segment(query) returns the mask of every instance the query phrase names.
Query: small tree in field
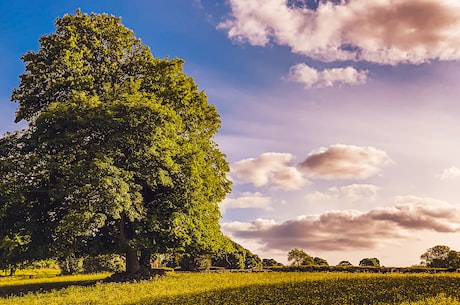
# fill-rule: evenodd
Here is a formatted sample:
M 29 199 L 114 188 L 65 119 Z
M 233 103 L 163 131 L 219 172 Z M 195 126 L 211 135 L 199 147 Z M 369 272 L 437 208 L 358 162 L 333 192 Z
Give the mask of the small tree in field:
M 336 266 L 340 266 L 349 267 L 354 266 L 348 261 L 342 261 Z
M 154 58 L 149 50 L 132 32 L 121 24 L 121 19 L 112 16 L 95 14 L 87 15 L 79 11 L 74 15 L 67 15 L 56 20 L 56 33 L 41 37 L 39 52 L 29 52 L 22 57 L 27 69 L 21 77 L 19 87 L 13 91 L 12 100 L 19 103 L 15 121 L 26 120 L 30 124 L 28 129 L 6 135 L 0 141 L 0 171 L 2 175 L 0 183 L 0 236 L 17 242 L 13 248 L 18 255 L 7 258 L 13 263 L 30 259 L 79 257 L 103 254 L 124 254 L 127 272 L 137 272 L 143 264 L 149 266 L 152 253 L 166 253 L 174 249 L 198 255 L 218 251 L 225 242 L 218 222 L 220 215 L 218 204 L 230 190 L 230 182 L 226 177 L 229 167 L 213 138 L 220 126 L 219 115 L 191 78 L 182 71 L 183 60 Z
M 288 260 L 294 266 L 307 265 L 314 265 L 314 259 L 304 251 L 296 248 L 289 251 L 288 256 Z
M 314 264 L 320 266 L 329 266 L 329 265 L 326 259 L 325 259 L 318 257 L 314 257 Z
M 364 258 L 359 262 L 359 266 L 379 267 L 380 265 L 380 261 L 376 258 Z

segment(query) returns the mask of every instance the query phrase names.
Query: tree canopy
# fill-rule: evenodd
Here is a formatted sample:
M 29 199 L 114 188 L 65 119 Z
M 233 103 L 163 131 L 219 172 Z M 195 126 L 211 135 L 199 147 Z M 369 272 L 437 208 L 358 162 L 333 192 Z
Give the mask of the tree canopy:
M 378 258 L 364 258 L 359 262 L 359 266 L 379 267 L 380 267 L 380 262 Z
M 314 265 L 314 259 L 303 250 L 301 249 L 295 248 L 291 250 L 290 250 L 288 254 L 288 260 L 294 266 L 307 265 Z
M 258 255 L 254 254 L 249 250 L 245 248 L 239 244 L 233 241 L 228 238 L 228 248 L 225 252 L 223 251 L 218 255 L 212 256 L 212 262 L 213 266 L 222 267 L 228 269 L 251 269 L 258 268 L 262 267 L 262 261 Z
M 127 270 L 133 272 L 139 270 L 142 259 L 148 260 L 151 253 L 164 253 L 173 249 L 196 253 L 218 252 L 227 242 L 220 231 L 218 204 L 230 190 L 231 182 L 225 177 L 230 167 L 212 138 L 221 126 L 217 109 L 208 103 L 206 95 L 182 69 L 183 60 L 154 58 L 150 51 L 133 32 L 122 25 L 121 19 L 104 14 L 84 14 L 78 11 L 75 15 L 67 15 L 56 20 L 56 32 L 40 38 L 39 52 L 30 51 L 22 57 L 27 70 L 20 78 L 19 87 L 13 91 L 12 100 L 19 103 L 15 121 L 27 120 L 30 127 L 26 130 L 8 134 L 0 140 L 0 170 L 3 176 L 0 183 L 1 219 L 0 235 L 5 237 L 0 249 L 14 249 L 19 255 L 10 258 L 10 263 L 35 258 L 78 256 L 86 254 L 125 253 L 127 260 Z
M 460 253 L 456 251 L 450 249 L 450 247 L 443 245 L 438 245 L 427 249 L 427 251 L 420 256 L 423 264 L 429 267 L 434 268 L 460 268 Z

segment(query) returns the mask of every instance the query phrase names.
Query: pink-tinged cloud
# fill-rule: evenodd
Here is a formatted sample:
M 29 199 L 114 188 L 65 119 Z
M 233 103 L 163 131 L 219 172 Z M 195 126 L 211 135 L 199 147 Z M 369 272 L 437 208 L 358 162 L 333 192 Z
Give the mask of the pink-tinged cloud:
M 287 0 L 228 0 L 231 10 L 230 16 L 217 27 L 226 30 L 229 37 L 237 41 L 260 46 L 264 46 L 272 42 L 290 47 L 293 52 L 305 55 L 322 61 L 351 60 L 360 60 L 383 64 L 422 63 L 432 60 L 460 60 L 460 0 L 363 0 L 341 1 L 337 3 L 330 1 L 320 1 L 317 10 L 300 7 L 289 6 Z
M 337 144 L 326 148 L 321 148 L 310 153 L 303 163 L 298 164 L 299 169 L 309 176 L 321 179 L 364 179 L 375 175 L 381 172 L 382 167 L 392 162 L 387 153 L 374 147 L 367 147 Z
M 317 251 L 335 251 L 369 249 L 374 249 L 388 242 L 396 239 L 400 240 L 411 238 L 420 231 L 428 231 L 456 233 L 460 232 L 460 206 L 451 205 L 447 203 L 430 199 L 414 197 L 399 197 L 396 204 L 392 207 L 374 209 L 366 213 L 346 210 L 330 211 L 320 215 L 307 215 L 283 222 L 259 219 L 253 222 L 246 223 L 238 222 L 221 224 L 225 234 L 252 243 L 260 244 L 266 249 L 274 249 L 287 251 L 295 247 Z
M 352 67 L 326 69 L 321 71 L 313 68 L 303 63 L 301 63 L 291 67 L 288 74 L 287 79 L 296 82 L 304 84 L 306 88 L 323 88 L 344 85 L 342 84 L 353 85 L 359 85 L 364 84 L 367 80 L 368 71 L 359 71 Z
M 316 191 L 307 195 L 306 198 L 309 203 L 318 203 L 334 201 L 343 201 L 356 202 L 363 201 L 370 202 L 375 201 L 379 188 L 377 186 L 369 184 L 353 184 L 339 187 L 333 187 L 328 189 L 328 192 L 322 192 Z
M 231 177 L 239 182 L 247 183 L 251 183 L 258 187 L 265 186 L 269 186 L 276 189 L 290 190 L 299 189 L 305 185 L 306 181 L 301 172 L 294 166 L 290 164 L 294 156 L 288 153 L 270 153 L 262 153 L 259 157 L 246 159 L 234 163 L 231 167 Z
M 222 213 L 224 213 L 228 209 L 238 209 L 255 208 L 267 210 L 270 210 L 271 198 L 266 196 L 258 192 L 254 193 L 244 193 L 241 197 L 235 198 L 227 198 L 222 201 L 219 206 Z
M 438 179 L 442 180 L 446 180 L 458 178 L 460 177 L 460 169 L 455 166 L 452 166 L 452 167 L 445 169 L 439 174 L 435 176 Z

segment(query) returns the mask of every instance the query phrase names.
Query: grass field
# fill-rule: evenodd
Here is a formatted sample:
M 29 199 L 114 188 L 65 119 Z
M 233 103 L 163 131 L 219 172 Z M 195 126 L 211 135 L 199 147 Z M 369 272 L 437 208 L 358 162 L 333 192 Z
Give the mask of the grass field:
M 441 304 L 460 305 L 460 274 L 440 274 L 436 275 L 424 274 L 413 275 L 391 274 L 301 273 L 272 273 L 203 273 L 171 274 L 155 281 L 130 284 L 104 284 L 97 281 L 108 275 L 94 275 L 59 277 L 43 279 L 31 279 L 20 281 L 10 281 L 3 279 L 0 283 L 0 290 L 3 296 L 0 300 L 0 304 L 19 305 L 23 304 L 90 305 L 180 304 L 236 304 L 240 305 L 253 304 L 341 304 L 398 304 L 437 305 Z M 11 297 L 11 295 L 20 295 L 28 290 L 33 292 L 22 296 Z
M 50 277 L 55 276 L 61 273 L 62 272 L 58 269 L 54 268 L 42 268 L 38 269 L 25 269 L 17 270 L 15 273 L 15 277 L 9 277 L 9 271 L 0 271 L 0 278 L 3 278 L 8 277 L 9 280 L 14 279 L 34 278 L 43 277 Z

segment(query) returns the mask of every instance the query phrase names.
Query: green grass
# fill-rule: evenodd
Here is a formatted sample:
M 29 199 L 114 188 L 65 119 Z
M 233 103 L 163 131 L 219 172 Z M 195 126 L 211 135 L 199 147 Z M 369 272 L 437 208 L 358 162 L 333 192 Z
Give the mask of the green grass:
M 24 280 L 23 289 L 33 285 L 47 285 L 45 291 L 56 290 L 49 292 L 35 292 L 24 296 L 0 299 L 0 304 L 29 305 L 33 304 L 78 305 L 128 305 L 143 304 L 147 305 L 160 304 L 164 305 L 171 304 L 236 304 L 240 305 L 253 304 L 319 304 L 323 305 L 334 304 L 346 305 L 371 304 L 431 305 L 445 304 L 460 305 L 460 274 L 446 274 L 432 275 L 428 274 L 408 275 L 353 274 L 335 273 L 248 273 L 172 274 L 155 281 L 130 284 L 108 284 L 98 283 L 87 286 L 91 281 L 95 282 L 107 275 L 100 275 L 73 277 L 57 277 L 53 279 Z M 21 284 L 19 280 L 7 286 L 0 286 L 1 289 L 14 289 Z
M 53 277 L 60 274 L 62 272 L 58 269 L 54 268 L 41 268 L 39 269 L 21 269 L 16 271 L 14 277 L 10 277 L 9 275 L 9 271 L 0 271 L 0 279 L 6 279 L 4 278 L 13 279 L 35 278 L 37 277 Z
M 52 276 L 33 278 L 32 279 L 16 277 L 6 277 L 0 279 L 0 297 L 2 298 L 22 295 L 43 292 L 49 292 L 49 291 L 62 289 L 71 286 L 94 286 L 99 281 L 110 275 L 111 274 L 107 273 L 103 274 L 64 276 Z M 1 305 L 3 300 L 0 300 Z

